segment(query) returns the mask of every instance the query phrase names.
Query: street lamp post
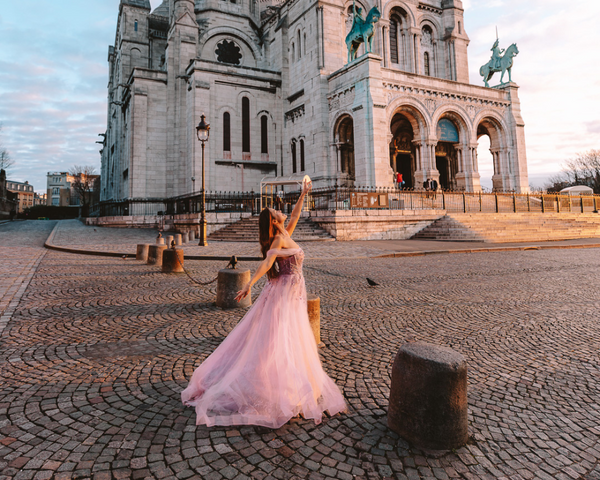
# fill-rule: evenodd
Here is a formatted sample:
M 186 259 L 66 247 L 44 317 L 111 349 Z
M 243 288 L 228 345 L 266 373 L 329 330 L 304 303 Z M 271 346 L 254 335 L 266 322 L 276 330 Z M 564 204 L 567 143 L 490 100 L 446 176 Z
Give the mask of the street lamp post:
M 205 115 L 202 113 L 200 122 L 196 128 L 198 140 L 201 142 L 202 148 L 202 190 L 201 213 L 201 220 L 202 224 L 200 232 L 199 246 L 207 246 L 207 229 L 206 214 L 205 191 L 205 160 L 204 151 L 205 143 L 209 137 L 210 124 L 205 121 Z

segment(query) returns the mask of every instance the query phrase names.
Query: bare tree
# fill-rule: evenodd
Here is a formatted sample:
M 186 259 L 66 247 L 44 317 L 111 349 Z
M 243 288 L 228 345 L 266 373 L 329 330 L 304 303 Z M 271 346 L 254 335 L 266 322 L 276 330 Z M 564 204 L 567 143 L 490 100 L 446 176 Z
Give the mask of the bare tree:
M 79 166 L 75 165 L 69 170 L 69 174 L 75 177 L 71 185 L 71 186 L 80 203 L 82 216 L 87 216 L 90 204 L 92 200 L 92 194 L 95 180 L 99 177 L 95 173 L 95 168 L 91 166 Z
M 600 149 L 593 149 L 586 152 L 580 153 L 575 157 L 564 162 L 563 169 L 561 173 L 550 178 L 547 187 L 547 191 L 559 191 L 564 188 L 577 185 L 584 185 L 592 188 L 595 194 L 600 194 Z
M 0 140 L 0 170 L 8 170 L 13 164 L 14 166 L 14 161 L 10 156 L 9 152 L 5 149 L 3 145 Z M 0 123 L 0 135 L 2 130 L 2 125 Z

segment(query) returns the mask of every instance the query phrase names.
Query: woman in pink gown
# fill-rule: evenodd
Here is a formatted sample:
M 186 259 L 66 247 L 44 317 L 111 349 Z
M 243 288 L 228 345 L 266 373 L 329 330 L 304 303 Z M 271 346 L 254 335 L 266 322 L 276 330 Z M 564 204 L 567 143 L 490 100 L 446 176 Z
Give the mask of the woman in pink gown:
M 286 216 L 274 209 L 263 209 L 259 222 L 261 248 L 264 259 L 250 281 L 237 296 L 238 301 L 248 295 L 252 285 L 266 273 L 269 279 L 255 303 L 217 349 L 196 369 L 188 386 L 182 393 L 182 400 L 185 405 L 196 407 L 196 424 L 209 426 L 252 425 L 278 428 L 299 414 L 320 424 L 324 410 L 333 415 L 346 410 L 346 404 L 340 390 L 322 368 L 315 339 L 308 320 L 305 283 L 302 273 L 303 251 L 290 237 L 299 219 L 304 197 L 311 187 L 310 182 L 305 182 L 299 199 L 291 215 L 288 225 L 284 226 Z

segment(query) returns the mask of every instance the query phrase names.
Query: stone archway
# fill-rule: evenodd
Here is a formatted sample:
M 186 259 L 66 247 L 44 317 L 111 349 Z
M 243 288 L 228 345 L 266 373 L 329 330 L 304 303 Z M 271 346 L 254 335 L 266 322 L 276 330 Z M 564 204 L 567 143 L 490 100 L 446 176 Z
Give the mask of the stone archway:
M 506 147 L 502 127 L 498 121 L 492 117 L 487 116 L 478 121 L 476 133 L 478 142 L 482 136 L 488 136 L 490 145 L 489 151 L 492 157 L 493 172 L 492 177 L 492 190 L 499 192 L 512 190 L 513 186 L 511 184 L 510 179 L 512 172 L 512 167 L 509 150 Z M 475 162 L 479 162 L 478 155 Z M 479 171 L 479 164 L 477 168 Z
M 349 186 L 353 186 L 356 178 L 354 151 L 353 118 L 349 115 L 343 115 L 338 121 L 335 130 L 335 144 L 337 148 L 338 156 L 338 174 L 341 184 L 345 184 Z
M 403 188 L 408 189 L 415 189 L 415 172 L 417 168 L 416 162 L 415 147 L 413 143 L 414 137 L 414 132 L 411 123 L 407 117 L 401 113 L 397 113 L 393 116 L 390 127 L 392 135 L 392 140 L 389 147 L 390 155 L 390 166 L 394 172 L 402 174 L 402 178 L 405 183 Z
M 455 146 L 460 143 L 459 130 L 454 121 L 447 117 L 443 117 L 438 120 L 436 131 L 437 141 L 435 149 L 435 160 L 436 168 L 439 173 L 439 186 L 444 190 L 458 190 L 457 175 L 459 170 L 458 155 Z
M 473 160 L 474 150 L 470 144 L 471 134 L 471 124 L 466 121 L 464 116 L 453 109 L 445 109 L 437 114 L 435 118 L 436 133 L 435 152 L 434 162 L 439 173 L 439 185 L 443 190 L 480 191 L 479 177 Z
M 401 171 L 406 188 L 411 187 L 418 190 L 423 188 L 423 183 L 431 173 L 431 163 L 430 159 L 432 155 L 427 133 L 429 128 L 425 115 L 421 112 L 417 106 L 406 103 L 401 103 L 394 107 L 389 118 L 390 131 L 389 135 L 390 168 L 395 171 Z

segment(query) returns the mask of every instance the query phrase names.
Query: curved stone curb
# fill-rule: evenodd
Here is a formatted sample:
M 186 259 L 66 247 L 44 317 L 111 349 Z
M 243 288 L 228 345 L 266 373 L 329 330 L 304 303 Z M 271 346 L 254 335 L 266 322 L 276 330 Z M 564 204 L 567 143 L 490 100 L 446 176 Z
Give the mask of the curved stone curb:
M 345 260 L 375 258 L 391 258 L 410 257 L 443 254 L 474 253 L 490 253 L 508 251 L 542 250 L 553 249 L 567 249 L 600 248 L 600 243 L 595 244 L 569 245 L 531 245 L 456 249 L 402 252 L 397 252 L 372 256 L 372 257 L 361 256 L 355 257 L 346 256 L 342 257 L 307 257 L 307 260 Z M 105 251 L 87 250 L 54 245 L 52 242 L 59 225 L 58 221 L 44 245 L 48 249 L 70 253 L 85 255 L 91 255 L 109 257 L 119 257 L 136 258 L 136 253 L 124 253 Z M 188 260 L 223 261 L 229 261 L 232 256 L 196 255 L 185 255 L 184 258 Z M 253 256 L 237 256 L 238 261 L 262 261 L 263 257 Z

